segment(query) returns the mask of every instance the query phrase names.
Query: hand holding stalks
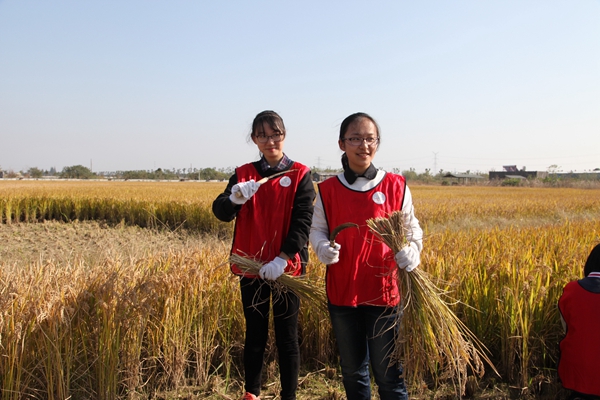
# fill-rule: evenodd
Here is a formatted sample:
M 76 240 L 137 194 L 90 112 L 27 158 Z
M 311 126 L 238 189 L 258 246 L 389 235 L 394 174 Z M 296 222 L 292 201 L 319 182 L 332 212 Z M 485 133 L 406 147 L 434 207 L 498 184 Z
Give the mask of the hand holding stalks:
M 425 270 L 417 269 L 410 273 L 420 262 L 420 253 L 416 244 L 408 241 L 401 211 L 396 211 L 385 217 L 375 218 L 367 220 L 367 224 L 376 236 L 396 254 L 395 259 L 399 268 L 398 283 L 402 296 L 400 307 L 403 312 L 399 314 L 400 333 L 394 347 L 393 357 L 404 362 L 406 371 L 410 371 L 408 379 L 417 376 L 420 371 L 428 371 L 433 377 L 440 376 L 450 379 L 455 386 L 458 399 L 465 393 L 467 374 L 472 373 L 481 377 L 485 372 L 483 361 L 486 361 L 493 371 L 498 372 L 486 354 L 487 350 L 483 344 L 454 313 L 450 306 L 456 302 L 453 298 L 446 302 L 449 295 L 435 285 Z
M 232 188 L 232 192 L 229 198 L 231 202 L 237 205 L 242 205 L 247 201 L 254 195 L 261 185 L 261 182 L 256 182 L 253 180 L 249 180 L 249 181 L 237 183 Z
M 284 272 L 287 265 L 287 261 L 280 257 L 275 257 L 272 261 L 262 266 L 259 271 L 259 275 L 262 279 L 271 280 L 275 280 L 281 276 Z
M 397 264 L 400 269 L 404 269 L 406 272 L 410 272 L 416 268 L 420 263 L 420 252 L 416 244 L 411 242 L 411 243 L 405 246 L 399 251 L 395 254 L 395 260 Z
M 238 183 L 232 187 L 232 192 L 229 198 L 234 204 L 238 205 L 242 205 L 254 195 L 261 185 L 265 183 L 270 179 L 298 170 L 296 169 L 289 169 L 291 170 L 282 171 L 263 178 L 257 181 L 251 180 L 246 182 L 242 182 Z

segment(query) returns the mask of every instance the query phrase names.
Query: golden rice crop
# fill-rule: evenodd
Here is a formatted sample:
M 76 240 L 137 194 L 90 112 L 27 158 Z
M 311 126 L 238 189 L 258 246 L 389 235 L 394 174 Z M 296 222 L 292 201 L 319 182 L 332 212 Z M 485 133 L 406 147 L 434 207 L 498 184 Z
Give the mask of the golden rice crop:
M 19 261 L 18 243 L 10 244 L 16 248 L 3 254 L 5 246 L 0 249 L 0 272 L 0 385 L 3 398 L 124 398 L 133 393 L 151 393 L 191 385 L 205 387 L 218 376 L 227 386 L 241 375 L 241 351 L 244 341 L 243 316 L 238 281 L 223 264 L 228 259 L 229 244 L 205 236 L 191 237 L 171 251 L 153 235 L 136 234 L 134 229 L 126 229 L 127 237 L 150 240 L 155 252 L 150 251 L 148 246 L 121 240 L 120 228 L 114 230 L 115 244 L 111 245 L 108 240 L 98 241 L 101 250 L 73 247 L 71 256 L 66 254 L 60 259 L 23 254 L 24 263 Z M 330 332 L 324 313 L 307 305 L 300 315 L 303 332 L 301 350 L 305 365 L 323 365 L 331 362 L 332 353 L 327 345 Z M 0 225 L 0 240 L 26 238 L 24 224 L 20 228 L 13 224 L 4 236 L 4 228 Z M 97 232 L 87 233 L 82 222 L 74 236 L 97 238 Z M 269 343 L 266 363 L 276 359 L 273 342 Z M 44 236 L 56 234 L 57 224 L 38 231 Z M 121 253 L 122 241 L 126 247 L 137 246 L 137 252 L 126 249 Z M 164 240 L 182 240 L 163 233 Z M 93 259 L 86 256 L 90 249 L 98 254 Z M 41 240 L 45 247 L 52 244 L 52 240 Z M 311 268 L 317 274 L 319 268 Z
M 323 285 L 316 285 L 312 283 L 304 276 L 295 277 L 287 274 L 282 274 L 276 281 L 265 280 L 263 284 L 267 284 L 272 287 L 274 295 L 277 296 L 290 290 L 301 299 L 306 301 L 317 309 L 324 313 L 327 312 L 327 299 L 324 287 Z M 251 258 L 242 256 L 238 254 L 232 254 L 229 258 L 230 263 L 236 264 L 241 271 L 248 274 L 257 275 L 264 264 Z
M 219 222 L 212 213 L 211 204 L 215 197 L 223 190 L 224 184 L 208 182 L 71 182 L 40 182 L 36 181 L 16 182 L 0 182 L 0 223 L 37 222 L 48 220 L 57 220 L 67 222 L 93 220 L 116 224 L 123 223 L 127 225 L 152 228 L 185 229 L 215 234 L 225 237 L 231 233 L 231 226 Z
M 483 359 L 497 372 L 487 355 L 485 346 L 452 311 L 449 303 L 443 299 L 449 297 L 433 283 L 426 272 L 419 267 L 410 272 L 403 269 L 396 269 L 402 298 L 398 322 L 400 333 L 396 342 L 393 358 L 404 361 L 405 369 L 412 378 L 425 374 L 443 379 L 451 380 L 457 389 L 457 397 L 464 396 L 468 373 L 473 373 L 481 377 L 484 373 Z M 407 232 L 403 222 L 403 213 L 397 210 L 386 217 L 375 218 L 367 220 L 367 225 L 395 254 L 408 244 L 406 237 Z
M 600 222 L 596 220 L 575 221 L 567 221 L 539 226 L 480 229 L 444 230 L 427 238 L 422 256 L 423 266 L 431 275 L 439 278 L 438 284 L 442 290 L 451 291 L 453 296 L 464 301 L 465 305 L 458 303 L 453 307 L 456 313 L 491 352 L 493 361 L 505 379 L 524 388 L 529 387 L 532 377 L 553 375 L 558 358 L 558 344 L 563 334 L 557 308 L 557 302 L 565 283 L 583 277 L 583 264 L 592 247 L 600 241 Z
M 228 388 L 240 375 L 244 323 L 237 279 L 222 265 L 228 258 L 232 224 L 224 224 L 211 217 L 210 204 L 226 183 L 68 182 L 0 181 L 0 384 L 3 398 L 131 398 L 136 394 L 145 395 L 189 384 L 205 386 L 218 377 Z M 534 379 L 556 380 L 556 364 L 562 331 L 556 305 L 565 283 L 582 276 L 582 266 L 592 247 L 600 241 L 600 191 L 579 189 L 456 187 L 413 186 L 412 190 L 417 214 L 425 231 L 421 268 L 440 290 L 462 301 L 448 305 L 452 311 L 490 351 L 490 358 L 506 383 L 531 390 Z M 306 300 L 301 304 L 300 327 L 302 361 L 308 372 L 337 367 L 336 350 L 327 314 Z M 122 236 L 136 226 L 167 226 L 197 243 L 166 247 L 170 237 L 156 235 L 136 253 L 132 249 L 147 235 L 130 236 L 114 245 L 82 231 L 85 224 L 25 224 L 45 220 L 75 221 L 87 219 L 104 220 L 94 228 Z M 312 251 L 307 269 L 309 282 L 323 282 L 325 272 Z M 73 246 L 70 238 L 53 238 L 61 225 L 80 240 Z M 265 358 L 268 366 L 277 358 L 276 350 L 270 339 Z M 34 238 L 20 234 L 30 226 L 37 226 Z M 194 237 L 195 231 L 206 231 L 209 235 Z M 269 373 L 267 382 L 274 383 L 277 377 Z M 411 393 L 417 394 L 420 386 L 411 386 Z M 426 376 L 414 377 L 418 384 Z
M 231 235 L 231 227 L 216 220 L 209 208 L 212 201 L 225 187 L 226 182 L 158 182 L 106 181 L 8 181 L 0 180 L 0 223 L 22 222 L 36 222 L 46 220 L 104 220 L 110 223 L 122 223 L 147 227 L 185 228 L 224 235 Z M 471 227 L 485 228 L 490 226 L 523 225 L 552 223 L 566 219 L 600 218 L 600 197 L 597 189 L 560 188 L 554 189 L 544 188 L 466 187 L 413 186 L 414 201 L 419 213 L 419 217 L 425 229 L 433 230 L 450 227 L 458 230 Z

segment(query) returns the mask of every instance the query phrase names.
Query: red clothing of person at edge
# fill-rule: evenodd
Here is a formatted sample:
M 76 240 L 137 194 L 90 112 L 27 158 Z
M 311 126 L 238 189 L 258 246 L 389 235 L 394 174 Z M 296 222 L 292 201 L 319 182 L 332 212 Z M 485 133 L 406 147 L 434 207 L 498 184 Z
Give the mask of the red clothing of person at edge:
M 560 343 L 561 354 L 558 369 L 559 374 L 563 387 L 585 394 L 600 396 L 600 347 L 598 333 L 600 329 L 600 293 L 594 293 L 584 289 L 578 281 L 572 281 L 567 284 L 559 301 L 559 308 L 567 326 L 566 335 Z
M 236 218 L 232 253 L 251 258 L 267 263 L 280 254 L 281 247 L 289 230 L 294 200 L 298 185 L 302 179 L 309 171 L 308 167 L 295 161 L 288 173 L 269 180 L 261 185 L 260 189 L 245 204 L 240 210 Z M 239 183 L 253 179 L 257 181 L 262 178 L 252 163 L 236 168 L 236 173 Z M 293 276 L 301 275 L 302 269 L 300 256 L 297 252 L 288 262 L 285 272 Z M 230 268 L 234 274 L 253 278 L 257 275 L 244 273 L 233 263 Z
M 391 213 L 402 209 L 406 184 L 404 177 L 388 173 L 378 185 L 366 192 L 359 192 L 351 190 L 345 186 L 336 178 L 331 178 L 319 184 L 319 190 L 330 232 L 343 223 L 352 222 L 358 224 L 359 228 L 348 228 L 340 232 L 335 240 L 341 245 L 340 258 L 339 262 L 327 268 L 326 281 L 327 296 L 331 304 L 338 306 L 356 306 L 360 305 L 395 306 L 399 303 L 400 295 L 397 284 L 395 254 L 389 247 L 381 242 L 370 230 L 366 224 L 367 219 L 387 216 Z

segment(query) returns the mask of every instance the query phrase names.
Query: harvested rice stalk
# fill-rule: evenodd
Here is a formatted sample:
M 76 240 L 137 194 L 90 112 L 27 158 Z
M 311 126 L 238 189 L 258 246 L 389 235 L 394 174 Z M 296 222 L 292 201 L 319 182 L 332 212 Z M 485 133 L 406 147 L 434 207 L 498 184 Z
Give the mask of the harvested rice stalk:
M 464 395 L 469 370 L 480 377 L 485 373 L 482 359 L 499 375 L 492 362 L 486 354 L 488 350 L 485 346 L 452 311 L 449 306 L 457 301 L 450 302 L 443 300 L 449 296 L 433 283 L 425 270 L 417 268 L 408 273 L 403 269 L 398 269 L 398 281 L 402 297 L 398 321 L 400 333 L 396 341 L 393 358 L 403 362 L 405 371 L 413 378 L 428 373 L 436 379 L 447 379 L 451 380 L 459 396 Z M 375 218 L 367 220 L 367 225 L 382 241 L 396 253 L 408 244 L 402 213 L 397 211 L 392 213 L 386 218 Z
M 286 274 L 282 274 L 276 281 L 265 280 L 265 283 L 271 286 L 275 295 L 291 291 L 296 294 L 299 298 L 309 302 L 317 306 L 320 311 L 327 313 L 326 293 L 324 288 L 315 286 L 305 277 L 296 277 Z M 254 275 L 258 275 L 259 270 L 264 264 L 254 259 L 242 256 L 238 254 L 231 254 L 229 260 L 230 263 L 236 264 L 239 269 L 243 272 Z

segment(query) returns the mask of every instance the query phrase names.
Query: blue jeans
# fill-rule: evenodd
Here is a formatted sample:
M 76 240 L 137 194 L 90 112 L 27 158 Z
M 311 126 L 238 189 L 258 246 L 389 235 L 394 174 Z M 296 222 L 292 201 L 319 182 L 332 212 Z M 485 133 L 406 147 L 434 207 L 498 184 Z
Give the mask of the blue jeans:
M 342 370 L 343 382 L 348 400 L 371 400 L 371 391 L 369 365 L 369 360 L 381 400 L 407 400 L 408 396 L 400 363 L 390 364 L 390 356 L 393 350 L 396 336 L 398 332 L 397 323 L 397 308 L 374 306 L 364 306 L 352 307 L 336 306 L 329 304 L 328 308 L 340 355 L 340 362 Z

